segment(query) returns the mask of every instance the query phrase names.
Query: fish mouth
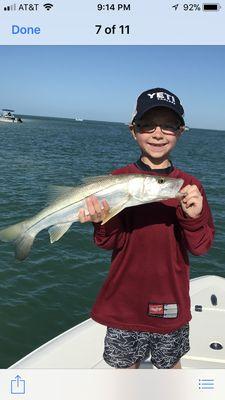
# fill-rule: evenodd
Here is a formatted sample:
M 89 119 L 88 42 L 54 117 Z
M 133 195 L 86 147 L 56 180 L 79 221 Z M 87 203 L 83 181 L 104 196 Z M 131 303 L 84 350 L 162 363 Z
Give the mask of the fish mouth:
M 182 194 L 180 194 L 179 190 L 180 190 L 184 182 L 184 180 L 182 179 L 177 179 L 177 180 L 174 190 L 176 197 L 181 198 Z
M 184 180 L 180 178 L 175 178 L 177 179 L 172 178 L 168 178 L 167 181 L 169 185 L 167 186 L 169 187 L 165 187 L 165 192 L 169 189 L 171 197 L 178 198 L 176 199 L 180 199 L 184 196 L 179 192 L 184 182 Z M 165 193 L 165 197 L 167 194 L 168 193 Z

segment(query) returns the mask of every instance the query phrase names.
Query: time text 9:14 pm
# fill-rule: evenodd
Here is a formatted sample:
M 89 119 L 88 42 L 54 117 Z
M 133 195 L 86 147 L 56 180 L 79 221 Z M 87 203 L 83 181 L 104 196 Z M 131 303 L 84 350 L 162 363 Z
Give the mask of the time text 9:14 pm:
M 129 4 L 124 4 L 120 3 L 114 4 L 103 4 L 99 3 L 98 5 L 97 3 L 97 10 L 100 11 L 131 11 L 131 5 Z

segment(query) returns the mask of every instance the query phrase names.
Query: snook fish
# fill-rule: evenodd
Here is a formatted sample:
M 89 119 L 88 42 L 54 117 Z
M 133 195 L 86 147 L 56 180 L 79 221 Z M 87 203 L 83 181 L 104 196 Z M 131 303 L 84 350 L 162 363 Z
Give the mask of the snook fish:
M 108 215 L 102 222 L 103 225 L 114 216 L 127 207 L 163 200 L 171 198 L 179 197 L 179 191 L 183 183 L 183 179 L 179 179 L 139 174 L 123 174 L 119 175 L 107 175 L 83 179 L 84 183 L 76 187 L 52 186 L 49 197 L 48 206 L 33 217 L 4 229 L 0 231 L 0 240 L 4 242 L 13 242 L 15 245 L 15 257 L 19 260 L 24 260 L 28 255 L 37 234 L 44 229 L 48 228 L 51 243 L 60 239 L 66 232 L 74 222 L 78 221 L 78 213 L 81 208 L 85 209 L 85 213 L 88 215 L 85 199 L 91 195 L 95 195 L 99 200 L 106 199 L 109 204 L 110 208 Z

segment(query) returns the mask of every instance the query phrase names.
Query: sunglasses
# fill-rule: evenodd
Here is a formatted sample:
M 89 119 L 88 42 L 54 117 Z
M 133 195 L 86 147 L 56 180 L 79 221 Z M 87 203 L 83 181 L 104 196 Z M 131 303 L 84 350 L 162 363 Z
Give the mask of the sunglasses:
M 152 133 L 157 129 L 155 128 L 160 127 L 162 133 L 166 134 L 167 135 L 172 135 L 174 136 L 179 132 L 181 125 L 175 125 L 177 126 L 170 124 L 164 124 L 148 123 L 144 124 L 136 123 L 134 125 L 136 133 Z

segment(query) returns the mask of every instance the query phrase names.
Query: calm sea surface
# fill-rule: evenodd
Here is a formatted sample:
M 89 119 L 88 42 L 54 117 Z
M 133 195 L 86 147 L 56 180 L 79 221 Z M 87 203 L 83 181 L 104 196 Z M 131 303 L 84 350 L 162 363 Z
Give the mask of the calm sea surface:
M 0 368 L 5 368 L 50 339 L 88 318 L 91 307 L 107 273 L 110 262 L 110 253 L 95 247 L 92 238 L 92 225 L 76 223 L 60 241 L 50 245 L 47 231 L 41 232 L 36 239 L 29 257 L 25 262 L 15 262 L 12 245 L 0 243 Z M 0 160 L 1 174 L 0 179 L 1 213 L 0 228 L 15 223 L 33 215 L 45 206 L 49 184 L 73 186 L 80 183 L 80 177 L 104 174 L 138 159 L 139 150 L 129 133 L 128 127 L 124 124 L 92 121 L 77 122 L 67 119 L 24 117 L 24 124 L 14 124 L 0 123 Z M 173 154 L 173 161 L 176 166 L 195 176 L 203 182 L 212 211 L 216 227 L 216 236 L 213 247 L 207 255 L 199 257 L 191 257 L 191 277 L 213 274 L 225 277 L 225 211 L 224 148 L 225 132 L 209 130 L 192 129 L 182 137 Z

